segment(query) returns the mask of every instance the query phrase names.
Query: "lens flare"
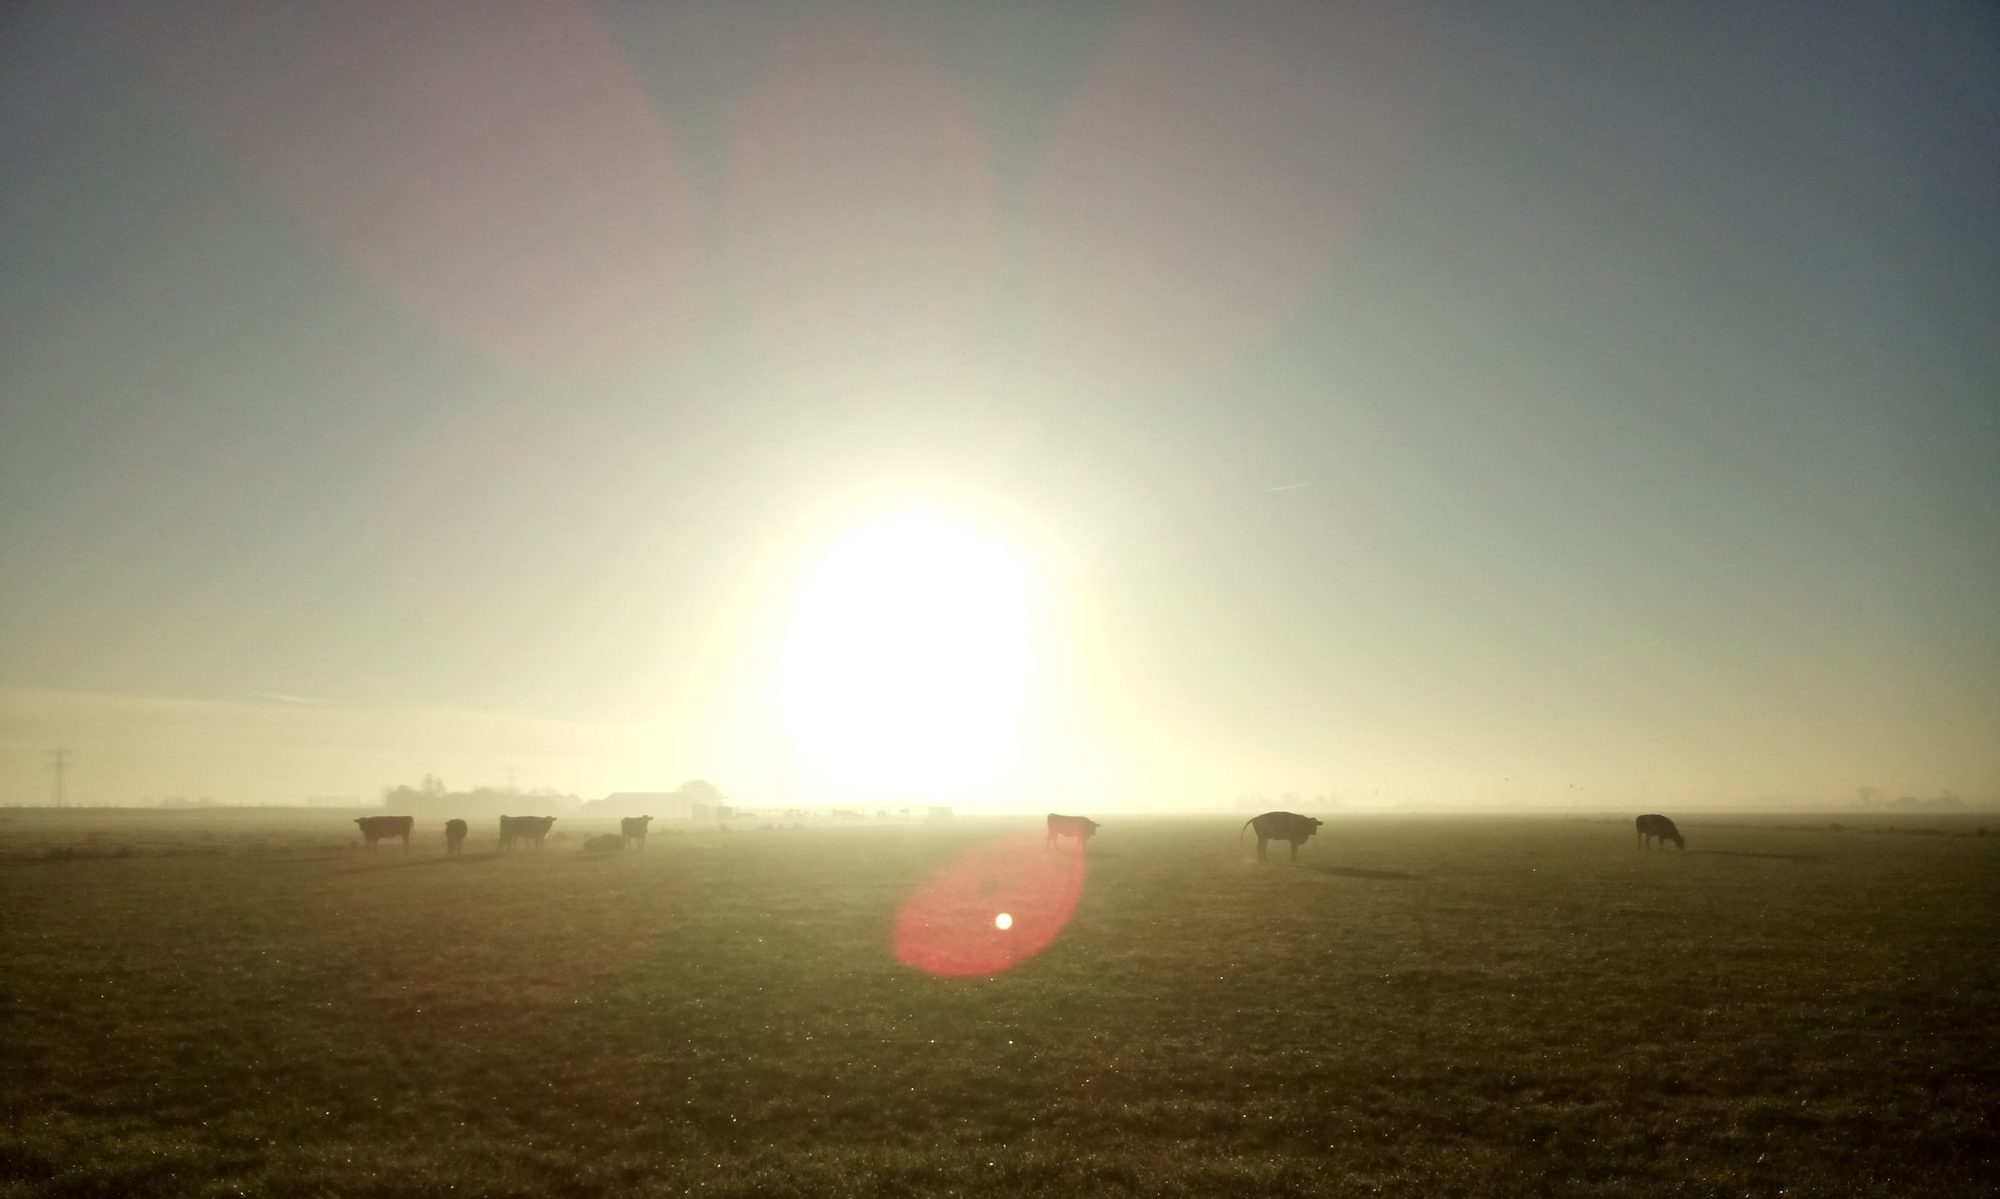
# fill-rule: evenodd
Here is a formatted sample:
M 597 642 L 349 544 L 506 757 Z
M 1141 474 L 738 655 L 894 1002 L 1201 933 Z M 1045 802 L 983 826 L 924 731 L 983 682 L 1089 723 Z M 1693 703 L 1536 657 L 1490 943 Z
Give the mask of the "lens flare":
M 1001 840 L 976 848 L 938 871 L 917 888 L 899 910 L 894 931 L 894 949 L 900 961 L 932 974 L 950 977 L 975 977 L 1000 973 L 1034 957 L 1050 945 L 1069 920 L 1084 885 L 1085 855 L 1048 852 L 1041 837 L 1032 834 Z

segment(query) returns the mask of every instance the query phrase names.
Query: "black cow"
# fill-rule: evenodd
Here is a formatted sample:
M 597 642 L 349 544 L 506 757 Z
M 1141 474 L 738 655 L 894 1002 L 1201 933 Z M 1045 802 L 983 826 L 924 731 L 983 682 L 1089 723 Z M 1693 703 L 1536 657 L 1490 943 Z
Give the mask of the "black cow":
M 445 835 L 448 855 L 459 855 L 468 833 L 468 825 L 464 819 L 451 819 L 445 823 Z
M 406 852 L 409 847 L 409 839 L 414 823 L 414 818 L 409 816 L 369 816 L 355 819 L 369 851 L 376 850 L 379 840 L 398 837 L 402 839 Z
M 1671 840 L 1678 848 L 1685 849 L 1685 840 L 1671 819 L 1659 814 L 1645 814 L 1637 817 L 1635 821 L 1639 848 L 1646 848 L 1648 838 L 1652 838 L 1658 848 L 1663 849 L 1665 841 Z
M 621 818 L 620 833 L 621 847 L 626 842 L 634 842 L 639 850 L 644 848 L 649 824 L 653 817 L 649 815 Z
M 1257 856 L 1259 860 L 1268 861 L 1266 849 L 1268 841 L 1274 840 L 1291 842 L 1291 859 L 1295 861 L 1300 846 L 1324 824 L 1322 820 L 1288 812 L 1274 811 L 1261 814 L 1246 822 L 1243 831 L 1247 831 L 1254 827 L 1258 835 Z M 1239 844 L 1242 839 L 1243 832 L 1239 832 Z
M 1059 837 L 1066 836 L 1076 838 L 1080 850 L 1084 847 L 1084 843 L 1101 827 L 1099 823 L 1086 817 L 1062 815 L 1051 813 L 1047 815 L 1047 846 L 1054 847 Z

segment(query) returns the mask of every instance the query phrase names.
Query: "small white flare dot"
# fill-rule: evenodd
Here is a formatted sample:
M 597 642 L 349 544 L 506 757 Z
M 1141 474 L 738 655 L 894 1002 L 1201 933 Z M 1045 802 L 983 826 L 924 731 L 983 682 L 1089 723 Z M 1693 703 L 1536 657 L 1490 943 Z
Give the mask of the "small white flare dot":
M 996 916 L 994 922 L 996 927 L 1001 930 L 1006 930 L 1010 928 L 1014 920 L 1009 913 L 1003 912 Z

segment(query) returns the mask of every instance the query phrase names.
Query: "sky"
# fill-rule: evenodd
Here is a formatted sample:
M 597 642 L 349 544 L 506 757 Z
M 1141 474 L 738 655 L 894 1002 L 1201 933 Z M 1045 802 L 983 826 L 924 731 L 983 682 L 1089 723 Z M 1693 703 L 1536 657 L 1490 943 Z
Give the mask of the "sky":
M 597 5 L 548 2 L 480 7 L 347 4 L 8 5 L 0 26 L 0 803 L 47 803 L 61 746 L 70 803 L 363 801 L 421 777 L 594 795 L 709 778 L 748 803 L 952 802 L 970 811 L 1228 807 L 1252 793 L 1309 804 L 1601 809 L 1852 804 L 1863 793 L 2000 805 L 2000 14 L 1977 4 Z

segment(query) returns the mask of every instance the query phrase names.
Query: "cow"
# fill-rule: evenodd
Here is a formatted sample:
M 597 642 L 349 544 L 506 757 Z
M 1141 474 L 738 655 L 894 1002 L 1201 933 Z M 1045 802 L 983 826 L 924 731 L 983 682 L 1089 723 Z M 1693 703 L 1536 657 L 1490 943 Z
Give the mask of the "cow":
M 610 834 L 603 834 L 586 839 L 581 847 L 585 852 L 596 853 L 614 853 L 623 850 L 625 842 L 623 837 Z
M 1670 818 L 1658 814 L 1645 814 L 1637 817 L 1635 822 L 1639 848 L 1646 848 L 1649 836 L 1655 841 L 1657 848 L 1664 849 L 1664 843 L 1670 840 L 1680 849 L 1685 849 L 1685 839 Z
M 372 816 L 357 818 L 355 822 L 365 840 L 366 846 L 372 853 L 380 840 L 398 837 L 402 839 L 406 852 L 409 848 L 409 839 L 414 823 L 414 818 L 409 816 Z
M 530 841 L 538 851 L 544 847 L 544 839 L 557 818 L 532 816 L 513 817 L 504 815 L 500 817 L 499 838 L 499 848 L 503 851 L 512 850 L 517 839 Z
M 445 836 L 448 855 L 457 855 L 461 853 L 463 845 L 468 833 L 468 825 L 464 819 L 451 819 L 445 823 Z
M 1282 811 L 1274 811 L 1261 814 L 1246 822 L 1239 834 L 1239 845 L 1244 833 L 1254 827 L 1258 835 L 1257 856 L 1260 861 L 1268 861 L 1266 844 L 1272 840 L 1286 841 L 1291 843 L 1291 858 L 1295 862 L 1299 848 L 1305 841 L 1314 835 L 1324 822 L 1319 819 Z
M 1076 839 L 1080 850 L 1086 841 L 1101 827 L 1099 823 L 1086 817 L 1061 815 L 1050 812 L 1047 816 L 1047 847 L 1054 847 L 1059 837 L 1068 836 Z
M 644 816 L 622 818 L 620 824 L 620 841 L 621 847 L 627 842 L 635 843 L 638 849 L 644 849 L 649 822 L 654 818 L 648 814 Z

